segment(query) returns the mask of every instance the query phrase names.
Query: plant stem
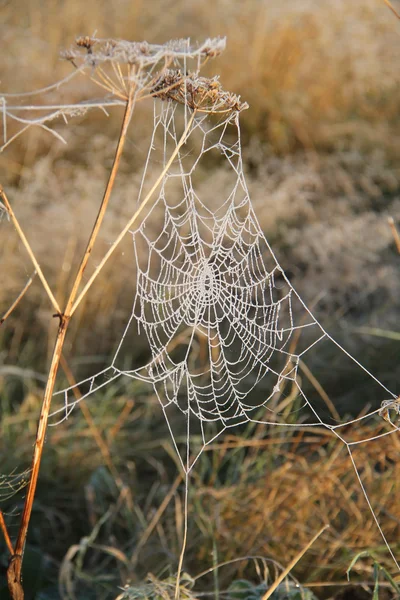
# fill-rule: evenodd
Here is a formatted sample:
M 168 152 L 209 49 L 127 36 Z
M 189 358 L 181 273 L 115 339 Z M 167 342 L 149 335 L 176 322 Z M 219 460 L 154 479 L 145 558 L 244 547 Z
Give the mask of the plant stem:
M 130 562 L 132 566 L 136 566 L 137 561 L 141 550 L 148 540 L 150 536 L 159 522 L 161 517 L 166 509 L 169 503 L 176 492 L 178 487 L 182 480 L 182 475 L 179 473 L 169 491 L 164 498 L 162 502 L 152 518 L 146 529 L 139 540 L 131 557 Z
M 15 555 L 14 554 L 14 549 L 8 532 L 4 518 L 3 512 L 0 509 L 0 528 L 3 534 L 6 544 L 8 550 L 11 556 Z
M 392 233 L 396 246 L 398 252 L 400 255 L 400 235 L 397 229 L 393 218 L 389 216 L 388 221 L 389 225 L 392 231 Z
M 54 349 L 43 401 L 37 431 L 33 457 L 31 475 L 25 501 L 24 509 L 22 515 L 21 522 L 15 549 L 15 553 L 20 559 L 20 567 L 22 562 L 22 556 L 32 509 L 40 466 L 47 426 L 49 411 L 53 393 L 55 381 L 66 333 L 68 328 L 69 318 L 64 315 L 60 316 L 60 323 Z
M 384 0 L 384 2 L 394 14 L 398 19 L 400 19 L 400 15 L 395 9 L 389 0 Z
M 35 276 L 37 272 L 35 271 L 32 276 L 31 276 L 18 296 L 9 308 L 3 315 L 0 319 L 0 326 L 2 325 L 16 307 L 27 291 L 32 283 Z
M 4 190 L 0 185 L 0 196 L 6 208 L 7 212 L 11 219 L 17 231 L 19 236 L 27 251 L 38 274 L 53 306 L 57 314 L 61 314 L 61 310 L 54 296 L 37 260 L 25 235 L 20 225 L 4 191 Z
M 175 149 L 160 175 L 142 202 L 137 210 L 128 222 L 101 261 L 88 281 L 73 305 L 70 314 L 72 316 L 76 310 L 100 272 L 116 248 L 135 222 L 149 201 L 152 197 L 154 192 L 162 180 L 178 153 L 181 147 L 185 142 L 195 117 L 197 111 L 194 111 Z
M 66 305 L 65 312 L 61 312 L 20 227 L 2 189 L 0 187 L 0 195 L 28 251 L 49 296 L 56 308 L 60 321 L 41 409 L 33 455 L 31 473 L 14 554 L 10 562 L 7 573 L 10 594 L 13 600 L 23 600 L 24 595 L 21 583 L 22 559 L 37 486 L 49 415 L 56 377 L 61 359 L 64 342 L 71 316 L 71 308 L 75 299 L 82 277 L 100 228 L 116 178 L 127 132 L 134 106 L 134 95 L 133 90 L 128 99 L 113 164 L 99 211 Z
M 324 525 L 318 532 L 310 541 L 295 557 L 269 588 L 265 594 L 263 595 L 261 600 L 268 600 L 279 585 L 291 571 L 297 563 L 308 550 L 316 540 L 330 525 Z
M 134 88 L 129 95 L 127 103 L 119 139 L 112 168 L 107 184 L 99 211 L 94 225 L 83 257 L 74 282 L 67 306 L 66 313 L 68 315 L 75 299 L 86 267 L 105 214 L 109 201 L 119 167 L 120 161 L 126 138 L 127 132 L 132 115 L 134 106 Z

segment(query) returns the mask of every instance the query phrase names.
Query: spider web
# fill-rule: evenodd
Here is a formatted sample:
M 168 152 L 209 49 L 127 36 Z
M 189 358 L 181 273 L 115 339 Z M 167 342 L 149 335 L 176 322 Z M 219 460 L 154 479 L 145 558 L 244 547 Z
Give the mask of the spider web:
M 325 427 L 341 440 L 347 449 L 362 490 L 376 523 L 397 566 L 396 559 L 384 535 L 363 483 L 353 455 L 356 446 L 396 433 L 396 427 L 388 431 L 383 424 L 374 436 L 365 437 L 363 422 L 379 417 L 379 408 L 354 420 L 342 419 L 335 407 L 332 415 L 317 401 L 315 392 L 305 389 L 300 372 L 303 364 L 320 364 L 337 391 L 341 388 L 337 380 L 346 380 L 362 398 L 375 398 L 375 406 L 382 402 L 385 410 L 397 409 L 396 396 L 331 337 L 303 302 L 282 269 L 265 237 L 252 207 L 244 175 L 238 113 L 230 113 L 213 122 L 206 116 L 197 117 L 190 133 L 191 145 L 183 146 L 162 181 L 157 198 L 138 228 L 131 233 L 136 259 L 136 294 L 131 315 L 110 366 L 78 384 L 84 400 L 120 377 L 136 379 L 153 385 L 186 477 L 205 448 L 227 429 L 252 422 L 291 427 Z M 165 166 L 180 138 L 176 104 L 155 102 L 153 134 L 137 201 L 139 205 L 151 173 L 151 165 Z M 201 184 L 201 161 L 210 164 L 214 160 L 225 167 L 224 197 Z M 147 339 L 150 359 L 144 366 L 131 370 L 123 367 L 124 351 L 135 343 L 138 333 Z M 55 424 L 68 417 L 78 402 L 71 386 L 54 395 L 61 401 L 52 414 Z M 301 400 L 295 424 L 283 422 L 279 409 L 280 402 L 294 388 Z M 183 416 L 184 428 L 176 425 L 178 415 Z

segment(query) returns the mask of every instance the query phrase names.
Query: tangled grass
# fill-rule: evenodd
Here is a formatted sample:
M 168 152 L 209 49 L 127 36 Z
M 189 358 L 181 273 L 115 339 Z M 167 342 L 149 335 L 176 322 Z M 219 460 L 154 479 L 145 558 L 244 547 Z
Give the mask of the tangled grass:
M 136 385 L 123 396 L 114 388 L 98 403 L 84 407 L 84 419 L 76 416 L 65 425 L 50 429 L 42 483 L 33 520 L 29 549 L 39 548 L 43 557 L 38 574 L 44 578 L 40 586 L 56 599 L 57 575 L 65 598 L 85 600 L 89 597 L 115 599 L 118 586 L 128 586 L 124 598 L 146 597 L 143 593 L 157 592 L 156 577 L 146 584 L 142 583 L 149 572 L 157 574 L 171 592 L 174 581 L 169 569 L 179 555 L 183 529 L 181 496 L 182 480 L 176 478 L 175 455 L 155 398 L 147 395 Z M 227 590 L 234 580 L 243 579 L 260 585 L 266 578 L 246 557 L 268 557 L 269 580 L 276 578 L 274 565 L 285 565 L 301 550 L 320 527 L 329 521 L 330 527 L 312 547 L 291 574 L 320 598 L 331 598 L 351 584 L 374 582 L 373 561 L 368 555 L 360 559 L 352 570 L 350 582 L 346 581 L 345 573 L 353 557 L 366 547 L 389 573 L 392 568 L 343 448 L 326 430 L 289 433 L 274 427 L 268 429 L 253 426 L 242 435 L 231 435 L 209 447 L 201 457 L 190 488 L 189 541 L 184 569 L 193 575 L 214 565 L 214 569 L 194 585 L 193 578 L 183 579 L 188 595 L 215 589 L 216 580 L 220 590 Z M 398 439 L 389 435 L 383 443 L 370 443 L 358 451 L 357 457 L 371 503 L 376 507 L 379 520 L 396 552 L 400 518 L 398 503 Z M 30 434 L 34 435 L 36 416 L 41 398 L 38 392 L 27 395 L 18 414 L 3 416 L 0 453 L 9 456 L 7 467 L 25 462 L 30 454 Z M 1 505 L 6 509 L 15 506 L 15 498 Z M 367 429 L 365 436 L 378 432 Z M 70 464 L 76 465 L 72 474 Z

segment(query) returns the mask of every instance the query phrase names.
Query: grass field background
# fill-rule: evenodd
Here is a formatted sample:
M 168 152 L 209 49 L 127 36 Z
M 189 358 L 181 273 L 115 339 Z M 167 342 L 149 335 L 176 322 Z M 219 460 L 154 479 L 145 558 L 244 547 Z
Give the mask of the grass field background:
M 28 91 L 50 84 L 68 74 L 72 66 L 59 59 L 59 51 L 70 46 L 78 34 L 162 42 L 178 37 L 190 37 L 193 41 L 216 35 L 227 36 L 227 51 L 207 67 L 209 73 L 220 75 L 224 88 L 240 95 L 251 106 L 241 117 L 245 166 L 252 202 L 264 232 L 296 289 L 309 305 L 318 301 L 315 311 L 328 330 L 382 380 L 399 386 L 399 354 L 400 262 L 386 218 L 400 222 L 400 79 L 400 24 L 382 1 L 304 0 L 137 1 L 15 0 L 0 4 L 1 28 L 0 93 Z M 162 580 L 175 571 L 182 538 L 182 491 L 171 441 L 155 396 L 138 384 L 125 389 L 111 387 L 96 400 L 90 402 L 66 424 L 49 431 L 27 550 L 25 581 L 31 581 L 31 600 L 58 599 L 58 578 L 65 598 L 114 600 L 121 585 L 141 583 L 149 571 Z M 322 431 L 290 434 L 279 429 L 252 427 L 219 440 L 201 458 L 190 489 L 189 510 L 190 538 L 184 569 L 193 575 L 221 562 L 257 554 L 285 565 L 326 521 L 332 525 L 293 572 L 303 584 L 314 584 L 317 598 L 364 598 L 362 588 L 346 597 L 345 572 L 355 554 L 368 548 L 391 573 L 395 571 L 351 469 L 348 454 Z M 112 160 L 121 114 L 116 112 L 107 118 L 99 112 L 60 127 L 68 142 L 67 147 L 40 131 L 30 130 L 0 155 L 0 179 L 60 302 L 64 297 L 91 228 Z M 0 330 L 0 474 L 20 473 L 29 467 L 45 375 L 56 327 L 39 281 L 35 281 L 24 300 Z M 95 292 L 80 310 L 67 339 L 66 354 L 78 380 L 108 362 L 131 308 L 134 292 L 132 254 L 128 243 L 96 283 Z M 93 261 L 100 257 L 131 212 L 152 125 L 152 103 L 140 105 L 132 123 L 118 183 Z M 390 436 L 359 451 L 367 490 L 395 550 L 399 533 L 398 438 Z M 0 223 L 0 314 L 5 311 L 33 271 L 13 229 L 4 218 Z M 257 582 L 259 576 L 249 560 L 220 567 L 216 577 L 206 575 L 197 586 L 204 590 L 226 589 L 237 578 Z M 224 171 L 217 163 L 201 170 L 198 181 L 203 194 L 224 194 Z M 16 530 L 24 492 L 2 503 L 13 534 Z M 370 557 L 356 564 L 353 574 L 356 581 L 372 582 L 374 575 Z M 82 99 L 87 89 L 76 80 L 65 101 Z M 137 365 L 143 358 L 144 348 L 139 343 L 128 360 Z M 351 413 L 359 410 L 340 397 L 331 399 Z M 7 558 L 4 550 L 0 567 L 5 572 Z M 170 499 L 161 514 L 157 512 L 166 497 Z M 323 374 L 313 373 L 324 385 Z

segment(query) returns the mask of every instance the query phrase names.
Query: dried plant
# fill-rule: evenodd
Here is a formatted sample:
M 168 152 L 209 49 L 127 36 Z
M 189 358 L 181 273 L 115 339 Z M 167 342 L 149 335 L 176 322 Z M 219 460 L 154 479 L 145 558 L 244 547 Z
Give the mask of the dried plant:
M 23 599 L 21 576 L 22 559 L 34 500 L 46 433 L 48 417 L 57 373 L 60 364 L 65 338 L 71 318 L 100 272 L 125 235 L 136 222 L 181 148 L 185 142 L 198 112 L 214 113 L 239 111 L 247 107 L 235 96 L 223 91 L 217 79 L 207 79 L 199 75 L 199 70 L 209 59 L 219 55 L 225 45 L 224 39 L 210 39 L 197 48 L 192 47 L 188 40 L 178 40 L 159 45 L 82 37 L 77 39 L 75 47 L 62 55 L 76 67 L 75 76 L 84 74 L 109 95 L 100 100 L 72 105 L 61 105 L 47 109 L 39 106 L 46 114 L 38 119 L 28 115 L 34 111 L 35 107 L 8 106 L 7 95 L 3 95 L 3 110 L 4 148 L 30 127 L 38 126 L 58 136 L 47 124 L 61 116 L 66 120 L 94 107 L 105 109 L 115 105 L 123 105 L 125 109 L 112 167 L 96 219 L 76 276 L 64 306 L 60 306 L 41 268 L 3 188 L 0 188 L 1 207 L 12 221 L 42 283 L 59 324 L 40 415 L 26 497 L 16 544 L 12 545 L 3 517 L 0 522 L 11 556 L 7 574 L 10 593 L 14 600 Z M 103 221 L 118 171 L 129 125 L 137 102 L 144 98 L 158 98 L 183 104 L 192 115 L 186 119 L 185 130 L 158 178 L 133 215 L 129 220 L 84 287 L 80 290 L 84 272 Z M 21 126 L 11 137 L 7 139 L 7 124 L 9 120 Z M 42 91 L 43 94 L 69 82 L 72 76 Z M 195 61 L 195 70 L 186 75 L 189 61 Z M 21 109 L 26 114 L 20 118 Z M 10 314 L 8 310 L 2 321 Z
M 61 138 L 57 130 L 49 127 L 59 116 L 68 119 L 85 113 L 93 107 L 107 111 L 114 106 L 123 106 L 125 111 L 113 165 L 96 221 L 71 290 L 65 303 L 60 303 L 28 241 L 4 191 L 1 192 L 2 204 L 17 230 L 59 320 L 59 328 L 41 414 L 28 494 L 15 551 L 3 519 L 1 524 L 12 559 L 9 570 L 10 589 L 14 599 L 21 597 L 21 562 L 40 463 L 52 393 L 66 333 L 73 315 L 126 233 L 133 227 L 151 201 L 156 188 L 178 154 L 194 124 L 195 115 L 227 113 L 232 116 L 231 124 L 236 117 L 236 113 L 247 107 L 238 97 L 222 90 L 218 79 L 201 77 L 199 70 L 208 60 L 222 52 L 223 40 L 209 40 L 201 46 L 193 49 L 185 39 L 162 46 L 83 37 L 77 40 L 76 46 L 63 55 L 75 67 L 74 75 L 43 91 L 54 90 L 75 78 L 84 75 L 107 96 L 78 104 L 36 108 L 44 111 L 44 116 L 35 119 L 28 113 L 35 109 L 15 105 L 13 100 L 4 96 L 3 105 L 3 123 L 19 129 L 8 136 L 5 125 L 3 149 L 26 129 L 37 126 Z M 147 98 L 157 98 L 165 102 L 182 104 L 185 109 L 185 129 L 169 159 L 164 165 L 161 173 L 132 216 L 128 218 L 123 229 L 84 286 L 82 278 L 100 230 L 121 161 L 121 156 L 131 118 L 137 102 Z M 206 294 L 212 295 L 215 282 L 220 283 L 219 275 L 216 279 L 207 274 L 202 284 Z M 219 145 L 229 159 L 237 152 L 237 148 Z M 222 344 L 218 341 L 214 346 L 211 358 L 217 362 Z M 142 294 L 148 301 L 156 288 L 150 283 Z M 65 410 L 66 414 L 78 402 L 77 398 L 70 402 L 67 393 Z M 301 209 L 313 211 L 306 197 Z M 232 218 L 232 230 L 236 231 L 238 221 Z M 26 292 L 25 288 L 17 298 L 15 306 Z M 293 368 L 296 347 L 293 351 L 293 361 L 286 367 Z M 346 444 L 351 455 L 350 447 L 354 442 L 349 440 Z M 7 311 L 1 319 L 6 320 L 11 311 Z M 258 237 L 262 237 L 261 231 L 255 227 Z M 195 67 L 191 68 L 190 61 L 195 61 Z M 25 111 L 24 118 L 20 118 L 21 111 Z M 279 386 L 272 391 L 279 394 Z M 164 299 L 165 307 L 170 297 Z M 252 281 L 249 274 L 245 281 Z M 233 296 L 231 306 L 236 302 Z M 295 291 L 290 288 L 289 295 Z M 336 247 L 334 239 L 331 245 Z M 303 369 L 306 378 L 308 373 Z M 292 323 L 288 330 L 292 331 Z
M 66 140 L 48 125 L 61 117 L 67 123 L 69 119 L 85 115 L 88 110 L 96 108 L 106 112 L 113 106 L 127 106 L 121 138 L 125 137 L 135 103 L 150 97 L 178 102 L 187 108 L 199 112 L 214 113 L 234 111 L 240 111 L 247 108 L 247 104 L 241 102 L 239 97 L 222 89 L 217 77 L 207 78 L 200 76 L 200 70 L 210 59 L 219 55 L 225 47 L 225 40 L 220 38 L 210 39 L 197 48 L 191 46 L 189 40 L 180 40 L 169 42 L 164 45 L 153 45 L 146 42 L 128 42 L 123 40 L 101 39 L 86 36 L 77 39 L 74 47 L 62 53 L 62 57 L 73 65 L 76 70 L 70 75 L 58 82 L 34 93 L 18 94 L 3 94 L 0 98 L 2 106 L 3 126 L 3 144 L 0 149 L 3 150 L 31 127 L 39 127 L 53 134 L 62 141 Z M 29 106 L 10 104 L 17 99 L 22 99 L 40 93 L 44 95 L 70 83 L 74 78 L 85 74 L 97 87 L 108 93 L 105 97 L 80 103 L 53 105 L 49 108 L 45 105 Z M 18 130 L 8 137 L 8 131 L 13 127 Z M 43 112 L 42 116 L 31 116 L 39 111 Z M 187 71 L 192 64 L 195 70 Z

